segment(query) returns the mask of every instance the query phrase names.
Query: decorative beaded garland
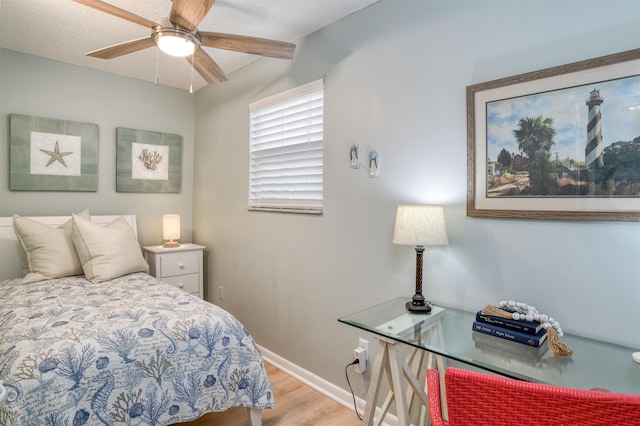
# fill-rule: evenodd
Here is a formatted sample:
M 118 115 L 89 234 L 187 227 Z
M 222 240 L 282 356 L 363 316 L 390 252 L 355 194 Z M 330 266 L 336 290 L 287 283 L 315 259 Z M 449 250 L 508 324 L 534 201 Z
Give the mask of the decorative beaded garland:
M 511 318 L 515 320 L 524 320 L 540 322 L 547 332 L 549 340 L 549 345 L 553 353 L 559 356 L 571 356 L 574 352 L 560 338 L 563 334 L 560 324 L 555 320 L 547 315 L 539 313 L 535 307 L 522 303 L 511 300 L 507 301 L 501 301 L 498 306 L 487 305 L 482 311 L 483 314 L 491 315 L 504 318 Z
M 541 323 L 543 328 L 547 329 L 551 327 L 554 328 L 559 336 L 563 336 L 563 332 L 558 322 L 553 318 L 545 314 L 540 314 L 535 307 L 528 305 L 525 303 L 518 302 L 511 300 L 506 301 L 499 301 L 499 307 L 512 313 L 512 318 L 515 320 L 520 320 L 535 321 Z

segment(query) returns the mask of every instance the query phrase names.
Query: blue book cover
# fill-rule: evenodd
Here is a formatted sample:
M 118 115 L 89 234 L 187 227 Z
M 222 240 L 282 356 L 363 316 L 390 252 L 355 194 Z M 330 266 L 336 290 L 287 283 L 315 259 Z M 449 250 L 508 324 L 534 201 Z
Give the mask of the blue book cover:
M 490 355 L 492 354 L 500 358 L 506 358 L 526 362 L 534 362 L 540 360 L 548 350 L 548 344 L 543 343 L 540 347 L 526 345 L 489 335 L 477 332 L 471 333 L 475 347 L 485 353 Z
M 542 324 L 535 321 L 517 320 L 509 319 L 483 314 L 482 311 L 478 311 L 476 315 L 476 321 L 484 323 L 498 326 L 503 328 L 507 328 L 527 334 L 534 335 L 538 334 L 542 328 Z
M 546 329 L 543 329 L 535 335 L 531 335 L 508 329 L 496 326 L 496 325 L 474 321 L 473 326 L 473 330 L 482 333 L 502 338 L 508 340 L 524 344 L 535 347 L 539 347 L 543 344 L 547 337 Z

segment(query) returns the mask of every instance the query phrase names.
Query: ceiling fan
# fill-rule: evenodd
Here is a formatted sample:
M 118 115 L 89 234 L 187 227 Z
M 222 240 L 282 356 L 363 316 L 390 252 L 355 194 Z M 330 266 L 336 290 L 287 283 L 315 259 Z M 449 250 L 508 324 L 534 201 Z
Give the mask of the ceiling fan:
M 103 59 L 111 59 L 151 47 L 155 45 L 165 53 L 187 59 L 208 84 L 227 80 L 227 76 L 214 60 L 201 48 L 210 47 L 283 59 L 293 59 L 295 44 L 267 39 L 222 33 L 199 31 L 197 27 L 213 5 L 216 0 L 172 0 L 172 6 L 169 17 L 160 18 L 155 22 L 99 0 L 73 0 L 78 3 L 152 29 L 150 36 L 125 42 L 86 53 L 86 55 Z

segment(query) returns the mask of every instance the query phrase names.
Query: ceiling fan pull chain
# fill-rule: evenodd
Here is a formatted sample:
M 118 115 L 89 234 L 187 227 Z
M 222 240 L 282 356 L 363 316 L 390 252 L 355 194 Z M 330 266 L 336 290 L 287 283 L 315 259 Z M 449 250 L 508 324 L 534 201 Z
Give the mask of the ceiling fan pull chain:
M 158 75 L 159 69 L 159 49 L 156 45 L 156 66 L 155 81 L 155 85 L 158 85 L 159 83 L 159 79 Z
M 190 90 L 190 94 L 193 94 L 193 78 L 194 62 L 195 52 L 191 57 L 191 75 Z

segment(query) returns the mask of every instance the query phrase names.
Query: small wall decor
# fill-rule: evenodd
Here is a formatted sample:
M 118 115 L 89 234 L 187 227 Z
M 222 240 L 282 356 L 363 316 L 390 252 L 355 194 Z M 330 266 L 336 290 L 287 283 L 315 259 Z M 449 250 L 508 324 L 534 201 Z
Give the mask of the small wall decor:
M 98 191 L 98 151 L 99 129 L 96 124 L 61 120 L 17 114 L 10 114 L 10 170 L 9 189 L 17 191 Z
M 117 128 L 116 134 L 117 146 L 116 163 L 116 188 L 117 192 L 161 192 L 176 193 L 181 192 L 182 139 L 180 135 L 124 128 Z
M 378 177 L 380 168 L 380 157 L 377 151 L 370 151 L 369 156 L 369 176 L 370 178 L 374 178 Z
M 468 181 L 467 216 L 507 218 L 631 221 L 640 221 L 640 73 L 640 48 L 624 52 L 474 85 L 467 87 Z
M 356 169 L 360 168 L 360 145 L 358 144 L 352 144 L 350 150 L 350 162 L 351 168 Z

